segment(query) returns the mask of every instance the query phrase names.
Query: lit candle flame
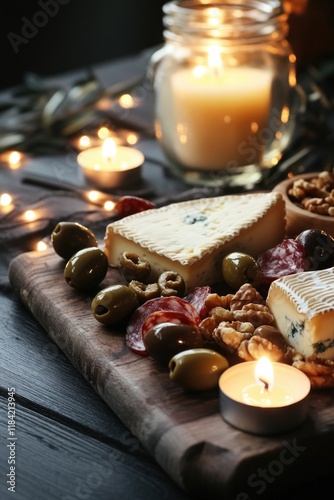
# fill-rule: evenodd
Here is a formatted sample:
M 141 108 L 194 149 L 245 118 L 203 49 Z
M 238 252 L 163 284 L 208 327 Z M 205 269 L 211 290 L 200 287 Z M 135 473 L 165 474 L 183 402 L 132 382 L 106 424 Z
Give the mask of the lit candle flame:
M 273 367 L 271 361 L 267 357 L 263 356 L 258 361 L 255 368 L 255 379 L 258 384 L 262 386 L 265 391 L 270 391 L 272 388 L 274 380 L 273 371 Z
M 108 162 L 112 162 L 116 155 L 116 145 L 115 141 L 112 138 L 108 138 L 104 140 L 102 147 L 102 156 L 104 160 Z
M 223 67 L 223 63 L 222 61 L 219 47 L 215 46 L 211 46 L 208 50 L 208 63 L 210 70 L 215 77 L 218 77 L 222 72 Z

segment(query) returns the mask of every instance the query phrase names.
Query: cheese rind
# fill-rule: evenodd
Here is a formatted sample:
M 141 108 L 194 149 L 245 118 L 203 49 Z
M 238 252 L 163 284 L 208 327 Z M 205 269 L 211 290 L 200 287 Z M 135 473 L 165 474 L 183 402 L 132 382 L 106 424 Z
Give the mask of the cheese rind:
M 334 267 L 325 270 L 304 272 L 283 277 L 273 282 L 268 291 L 267 304 L 274 317 L 277 328 L 281 331 L 287 342 L 306 358 L 313 355 L 327 359 L 334 359 Z
M 105 240 L 105 250 L 110 264 L 117 265 L 123 252 L 133 252 L 150 262 L 152 270 L 151 280 L 164 271 L 171 270 L 180 273 L 186 283 L 187 290 L 192 290 L 195 286 L 212 285 L 222 280 L 221 266 L 223 255 L 236 250 L 256 256 L 283 240 L 285 229 L 285 205 L 280 195 L 276 193 L 255 193 L 257 194 L 231 195 L 213 198 L 206 198 L 168 205 L 164 207 L 141 212 L 124 218 L 107 226 Z

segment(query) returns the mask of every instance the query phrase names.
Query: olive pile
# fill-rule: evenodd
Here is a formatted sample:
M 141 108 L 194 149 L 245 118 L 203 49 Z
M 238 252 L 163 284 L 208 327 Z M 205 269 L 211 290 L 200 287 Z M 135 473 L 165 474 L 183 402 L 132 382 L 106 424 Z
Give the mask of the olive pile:
M 51 235 L 51 242 L 56 253 L 67 261 L 64 271 L 64 278 L 69 285 L 79 290 L 86 291 L 94 289 L 105 279 L 108 269 L 108 260 L 106 255 L 98 246 L 98 242 L 94 234 L 86 227 L 76 222 L 58 222 Z M 151 267 L 148 261 L 139 258 L 135 253 L 124 252 L 120 260 L 119 269 L 129 283 L 130 290 L 119 292 L 120 288 L 109 287 L 104 295 L 114 294 L 112 303 L 116 302 L 119 293 L 123 293 L 118 299 L 123 302 L 125 292 L 130 297 L 129 301 L 133 304 L 133 296 L 135 296 L 137 306 L 152 298 L 160 296 L 183 296 L 185 289 L 184 279 L 174 271 L 163 272 L 156 283 L 147 283 L 151 271 Z M 107 319 L 103 317 L 102 323 L 107 324 Z M 113 319 L 110 324 L 116 324 Z M 102 301 L 106 304 L 105 296 Z M 102 318 L 98 314 L 99 322 Z
M 183 279 L 177 272 L 171 271 L 166 271 L 160 274 L 157 282 L 152 283 L 148 282 L 149 277 L 151 273 L 151 266 L 149 262 L 133 253 L 127 252 L 124 251 L 120 259 L 119 268 L 127 281 L 129 282 L 129 286 L 136 295 L 140 304 L 142 304 L 148 300 L 154 298 L 161 296 L 177 296 L 182 297 L 185 292 L 185 284 Z
M 54 229 L 51 235 L 51 242 L 56 253 L 61 257 L 67 261 L 64 271 L 64 277 L 69 286 L 76 288 L 83 291 L 87 291 L 99 285 L 107 275 L 108 265 L 107 257 L 103 251 L 98 248 L 98 243 L 94 234 L 87 228 L 79 223 L 67 222 L 59 222 Z
M 228 366 L 226 359 L 215 351 L 204 349 L 202 336 L 197 328 L 186 324 L 160 323 L 151 328 L 145 335 L 144 342 L 147 353 L 162 364 L 169 367 L 171 379 L 187 390 L 206 390 L 216 387 L 220 375 Z M 184 297 L 185 285 L 183 278 L 173 270 L 161 273 L 156 282 L 152 283 L 148 282 L 151 272 L 150 264 L 133 253 L 123 252 L 118 267 L 128 284 L 116 284 L 100 289 L 92 300 L 91 311 L 96 320 L 107 326 L 114 326 L 129 318 L 140 305 L 153 298 L 162 297 Z M 92 291 L 104 281 L 108 271 L 108 260 L 106 255 L 98 246 L 97 238 L 87 227 L 75 222 L 58 222 L 51 235 L 51 242 L 56 253 L 66 261 L 64 269 L 64 279 L 68 285 L 81 291 Z

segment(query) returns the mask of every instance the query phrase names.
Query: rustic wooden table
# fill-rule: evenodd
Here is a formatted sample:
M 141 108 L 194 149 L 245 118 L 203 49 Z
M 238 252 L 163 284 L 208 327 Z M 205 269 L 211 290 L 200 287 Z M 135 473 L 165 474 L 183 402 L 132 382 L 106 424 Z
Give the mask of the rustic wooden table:
M 13 257 L 35 248 L 36 240 L 47 237 L 58 220 L 76 217 L 94 227 L 99 237 L 103 237 L 106 215 L 72 193 L 22 182 L 22 177 L 42 175 L 59 182 L 59 168 L 52 167 L 66 164 L 65 156 L 30 158 L 19 171 L 10 171 L 5 163 L 0 164 L 0 193 L 9 192 L 15 196 L 16 210 L 10 215 L 0 215 L 0 405 L 1 409 L 0 432 L 0 499 L 12 498 L 13 491 L 19 500 L 129 499 L 144 500 L 168 499 L 179 500 L 196 497 L 184 492 L 159 466 L 138 440 L 97 394 L 87 380 L 76 370 L 62 351 L 49 337 L 44 329 L 14 293 L 8 281 L 8 267 Z M 316 465 L 323 452 L 323 457 L 331 456 L 334 442 L 328 442 L 314 459 L 314 476 L 305 477 L 302 485 L 289 475 L 288 465 L 280 468 L 281 462 L 271 460 L 266 469 L 249 469 L 249 478 L 255 475 L 246 493 L 243 488 L 232 498 L 242 500 L 268 497 L 274 499 L 316 498 L 326 499 L 331 497 L 332 487 L 329 473 L 326 478 Z M 141 140 L 138 146 L 146 156 L 141 193 L 152 199 L 188 197 L 193 193 L 184 194 L 188 187 L 167 175 L 161 164 L 164 160 L 153 138 Z M 95 71 L 99 78 L 117 82 L 143 70 L 148 60 L 146 55 L 98 66 Z M 47 207 L 43 218 L 31 226 L 20 223 L 20 213 L 28 208 L 40 209 Z M 148 94 L 143 117 L 147 124 L 151 123 L 150 97 Z M 321 396 L 323 403 L 331 413 L 332 392 Z M 62 82 L 72 81 L 73 75 L 61 77 Z M 72 174 L 65 179 L 80 183 Z M 285 490 L 276 495 L 281 483 L 285 485 Z M 296 447 L 291 453 L 302 453 Z

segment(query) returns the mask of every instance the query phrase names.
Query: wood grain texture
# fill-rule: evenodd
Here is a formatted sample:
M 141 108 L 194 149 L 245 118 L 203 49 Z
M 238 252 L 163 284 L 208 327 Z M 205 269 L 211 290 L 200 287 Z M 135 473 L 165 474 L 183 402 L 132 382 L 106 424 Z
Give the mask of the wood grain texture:
M 112 445 L 117 442 L 123 443 L 131 441 L 130 432 L 76 369 L 72 365 L 60 349 L 50 338 L 45 331 L 19 300 L 2 295 L 0 303 L 0 317 L 5 321 L 0 330 L 0 344 L 6 348 L 1 350 L 0 361 L 0 390 L 5 394 L 8 387 L 15 387 L 19 398 L 27 406 L 37 409 L 43 415 L 52 416 L 53 420 L 73 428 L 80 429 L 82 434 L 92 436 Z M 134 453 L 138 459 L 148 460 L 148 456 L 141 446 L 136 438 L 132 437 L 138 444 Z
M 59 422 L 55 429 L 54 415 L 42 415 L 39 408 L 32 409 L 26 406 L 24 400 L 20 399 L 17 402 L 17 416 L 16 469 L 17 478 L 15 494 L 8 492 L 5 478 L 8 470 L 4 452 L 6 443 L 1 441 L 0 466 L 0 499 L 5 500 L 12 498 L 19 500 L 81 500 L 105 499 L 140 500 L 154 499 L 167 500 L 171 498 L 175 500 L 185 500 L 185 496 L 152 461 L 136 457 L 136 443 L 134 438 L 118 446 L 111 448 L 109 443 L 94 436 L 82 434 L 82 429 L 73 428 L 66 422 Z M 0 414 L 5 416 L 7 403 L 6 399 L 0 397 Z
M 35 252 L 20 255 L 10 264 L 9 277 L 13 288 L 54 341 L 106 402 L 176 483 L 195 496 L 208 495 L 212 498 L 235 498 L 240 494 L 250 498 L 260 487 L 258 470 L 270 468 L 274 481 L 265 482 L 264 496 L 273 494 L 304 481 L 308 473 L 312 473 L 312 477 L 324 475 L 331 468 L 327 457 L 334 441 L 334 395 L 332 390 L 312 393 L 310 401 L 310 416 L 303 426 L 287 434 L 267 437 L 256 436 L 241 432 L 225 423 L 218 412 L 218 395 L 216 391 L 200 394 L 186 394 L 169 380 L 168 373 L 160 368 L 152 359 L 135 355 L 126 348 L 123 332 L 114 332 L 97 323 L 90 311 L 91 298 L 70 288 L 63 279 L 63 261 L 51 250 L 43 254 Z M 118 279 L 118 275 L 111 272 L 103 286 Z M 281 461 L 287 454 L 291 459 L 288 464 Z M 317 468 L 313 466 L 317 455 Z

